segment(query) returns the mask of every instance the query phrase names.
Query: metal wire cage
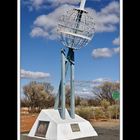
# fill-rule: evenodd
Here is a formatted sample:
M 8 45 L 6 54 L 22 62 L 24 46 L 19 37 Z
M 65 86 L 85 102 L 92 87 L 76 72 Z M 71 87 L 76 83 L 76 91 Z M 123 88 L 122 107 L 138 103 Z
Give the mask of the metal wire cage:
M 70 48 L 74 49 L 76 50 L 81 48 L 87 45 L 92 38 L 93 38 L 95 31 L 95 23 L 93 17 L 91 17 L 87 11 L 78 9 L 73 9 L 68 11 L 67 10 L 66 14 L 62 15 L 59 20 L 58 29 L 59 39 L 64 46 Z

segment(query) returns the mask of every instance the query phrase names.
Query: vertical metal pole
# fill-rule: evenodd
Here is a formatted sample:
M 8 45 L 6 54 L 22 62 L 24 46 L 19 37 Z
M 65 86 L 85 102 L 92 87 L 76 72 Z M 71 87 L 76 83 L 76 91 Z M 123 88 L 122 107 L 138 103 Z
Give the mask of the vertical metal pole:
M 63 50 L 61 50 L 61 118 L 64 119 L 65 119 L 65 56 Z
M 59 99 L 61 91 L 61 82 L 60 80 L 59 88 L 58 92 L 55 98 L 55 102 L 54 107 L 55 110 L 58 109 L 59 103 Z
M 87 0 L 81 0 L 80 7 L 81 10 L 84 10 L 85 5 L 86 1 Z
M 59 98 L 61 94 L 61 80 L 60 82 L 58 92 L 55 98 L 55 103 L 54 108 L 55 110 L 58 109 L 59 105 Z M 69 65 L 69 62 L 67 61 L 65 61 L 65 77 L 66 77 Z M 69 57 L 69 54 L 68 55 Z
M 70 114 L 71 118 L 73 118 L 74 120 L 75 116 L 75 99 L 74 86 L 74 53 L 73 49 L 71 49 L 70 62 L 71 60 L 70 65 L 70 80 L 71 92 L 70 105 Z

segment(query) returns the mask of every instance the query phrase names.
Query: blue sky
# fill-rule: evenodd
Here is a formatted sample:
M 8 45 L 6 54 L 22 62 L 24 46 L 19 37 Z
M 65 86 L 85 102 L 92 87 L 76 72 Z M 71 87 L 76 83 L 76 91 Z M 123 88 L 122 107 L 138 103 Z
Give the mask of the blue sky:
M 32 80 L 45 81 L 49 81 L 55 87 L 55 91 L 57 91 L 60 80 L 60 51 L 63 47 L 61 43 L 57 39 L 54 28 L 55 28 L 57 23 L 57 19 L 59 15 L 63 14 L 63 10 L 65 10 L 69 7 L 78 6 L 80 0 L 21 0 L 21 14 L 20 19 L 21 23 L 20 27 L 21 33 L 21 40 L 20 44 L 21 54 L 20 58 L 21 66 L 21 88 Z M 119 71 L 120 67 L 119 58 L 120 58 L 119 51 L 119 36 L 120 32 L 119 29 L 119 0 L 87 0 L 85 7 L 92 13 L 95 18 L 95 22 L 96 26 L 95 28 L 96 32 L 91 42 L 85 47 L 75 52 L 75 81 L 96 81 L 101 82 L 107 79 L 111 81 L 119 81 L 120 72 Z

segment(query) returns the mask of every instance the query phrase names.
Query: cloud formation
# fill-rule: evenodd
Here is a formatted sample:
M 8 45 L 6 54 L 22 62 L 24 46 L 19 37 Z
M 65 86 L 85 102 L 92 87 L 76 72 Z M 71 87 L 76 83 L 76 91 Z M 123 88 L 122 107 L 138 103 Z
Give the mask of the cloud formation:
M 65 4 L 58 7 L 52 12 L 46 15 L 41 15 L 37 17 L 33 24 L 33 27 L 30 33 L 31 37 L 42 37 L 48 39 L 55 40 L 57 37 L 57 25 L 59 21 L 60 15 L 62 15 L 67 11 L 76 7 L 73 5 L 72 5 Z M 94 16 L 95 22 L 95 29 L 96 33 L 99 32 L 114 32 L 117 28 L 116 26 L 119 22 L 119 3 L 115 1 L 113 1 L 99 11 L 98 12 L 95 10 L 90 8 L 86 8 L 86 9 L 93 18 Z M 63 2 L 65 1 L 61 1 L 61 3 Z M 70 1 L 69 2 L 70 4 Z
M 111 2 L 106 6 L 103 8 L 98 12 L 95 11 L 95 10 L 88 8 L 90 12 L 94 15 L 96 24 L 95 25 L 96 32 L 112 32 L 116 30 L 117 29 L 116 24 L 120 23 L 119 22 L 119 3 L 115 1 L 114 1 L 112 2 Z
M 120 44 L 120 37 L 115 38 L 112 42 L 114 46 L 115 45 L 119 46 Z
M 46 3 L 47 6 L 46 0 L 22 0 L 22 4 L 26 6 L 27 6 L 27 7 L 29 10 L 30 11 L 42 9 L 47 7 L 44 5 Z
M 36 10 L 37 11 L 43 9 L 52 8 L 57 7 L 63 4 L 66 4 L 75 5 L 79 4 L 81 0 L 22 0 L 22 4 L 24 4 L 29 10 L 30 11 Z M 102 0 L 90 0 L 95 2 L 99 2 Z
M 120 47 L 115 47 L 117 48 L 101 48 L 93 49 L 92 54 L 93 58 L 109 58 L 116 54 L 119 54 L 120 52 Z M 120 37 L 116 37 L 118 38 L 115 38 L 112 42 L 113 45 L 119 46 L 120 44 Z
M 28 7 L 29 11 L 38 10 L 44 9 L 52 7 L 52 8 L 57 7 L 63 4 L 69 4 L 74 5 L 79 3 L 81 1 L 79 0 L 25 0 L 21 1 L 24 2 L 22 3 Z
M 66 11 L 71 9 L 75 7 L 74 6 L 64 5 L 60 7 L 55 9 L 52 13 L 50 13 L 47 15 L 42 15 L 36 18 L 36 19 L 33 24 L 34 26 L 30 34 L 32 38 L 33 37 L 44 37 L 44 38 L 53 40 L 57 39 L 57 27 L 58 21 L 60 17 L 60 15 L 64 14 Z
M 21 78 L 24 79 L 42 79 L 50 77 L 50 74 L 49 73 L 37 72 L 27 71 L 23 69 L 21 69 Z
M 113 81 L 109 78 L 99 78 L 97 79 L 96 79 L 92 81 L 94 85 L 95 87 L 95 85 L 99 85 L 105 82 L 111 82 Z
M 116 48 L 98 48 L 93 50 L 92 53 L 93 58 L 109 58 L 113 56 L 114 54 L 118 54 L 120 50 L 120 48 L 118 47 Z

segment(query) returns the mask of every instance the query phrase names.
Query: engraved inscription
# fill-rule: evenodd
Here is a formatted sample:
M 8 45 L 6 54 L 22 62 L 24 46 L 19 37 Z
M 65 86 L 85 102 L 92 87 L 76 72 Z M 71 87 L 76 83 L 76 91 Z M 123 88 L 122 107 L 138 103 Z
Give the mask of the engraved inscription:
M 44 137 L 45 137 L 49 124 L 49 122 L 47 121 L 39 121 L 38 126 L 36 131 L 35 136 Z
M 76 124 L 71 124 L 71 128 L 73 132 L 76 132 L 80 131 L 79 125 L 75 123 Z

